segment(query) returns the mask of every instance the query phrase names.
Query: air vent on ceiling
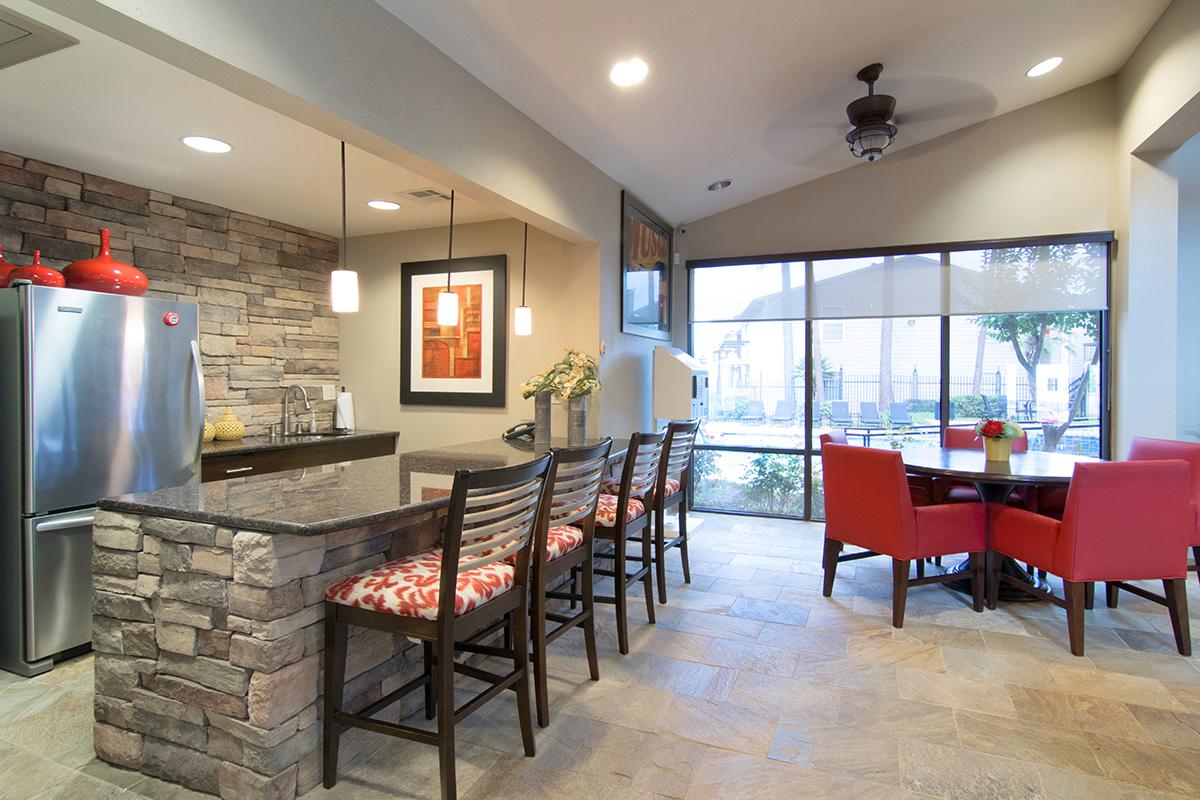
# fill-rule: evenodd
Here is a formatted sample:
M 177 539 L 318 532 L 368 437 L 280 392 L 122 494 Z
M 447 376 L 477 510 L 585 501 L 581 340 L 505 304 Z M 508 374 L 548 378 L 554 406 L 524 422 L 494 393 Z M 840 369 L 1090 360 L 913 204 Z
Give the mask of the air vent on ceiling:
M 8 67 L 77 44 L 77 40 L 27 17 L 0 6 L 0 69 Z
M 425 188 L 416 190 L 396 193 L 398 196 L 406 198 L 418 204 L 431 204 L 443 201 L 449 201 L 451 196 L 433 188 Z

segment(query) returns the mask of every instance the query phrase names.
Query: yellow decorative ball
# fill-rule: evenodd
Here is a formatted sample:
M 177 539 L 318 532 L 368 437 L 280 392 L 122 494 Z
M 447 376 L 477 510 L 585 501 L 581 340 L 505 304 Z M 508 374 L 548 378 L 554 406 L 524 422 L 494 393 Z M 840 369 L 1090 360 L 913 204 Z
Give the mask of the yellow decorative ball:
M 216 427 L 211 422 L 205 421 L 203 429 L 203 436 L 202 441 L 206 443 L 213 441 L 216 434 Z
M 215 438 L 220 441 L 230 441 L 242 439 L 245 433 L 245 428 L 244 424 L 240 422 L 234 414 L 231 408 L 226 408 L 224 414 L 221 418 L 215 425 Z

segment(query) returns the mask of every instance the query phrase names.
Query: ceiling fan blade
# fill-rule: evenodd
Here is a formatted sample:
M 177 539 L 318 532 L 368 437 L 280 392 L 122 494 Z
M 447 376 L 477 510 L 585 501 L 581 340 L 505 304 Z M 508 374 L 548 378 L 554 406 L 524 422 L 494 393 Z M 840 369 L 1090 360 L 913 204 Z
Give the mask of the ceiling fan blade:
M 985 118 L 995 110 L 997 104 L 993 97 L 972 97 L 935 104 L 910 110 L 902 110 L 894 116 L 893 121 L 897 126 L 924 122 L 930 122 L 963 117 L 979 119 Z

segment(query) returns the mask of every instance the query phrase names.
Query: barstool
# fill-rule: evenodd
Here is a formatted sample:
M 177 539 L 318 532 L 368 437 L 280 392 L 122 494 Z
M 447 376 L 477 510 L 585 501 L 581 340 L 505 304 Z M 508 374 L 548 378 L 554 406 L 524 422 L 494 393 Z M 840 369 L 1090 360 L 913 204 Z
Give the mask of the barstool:
M 528 583 L 531 544 L 548 511 L 549 475 L 554 456 L 547 455 L 525 465 L 487 470 L 460 470 L 455 473 L 442 545 L 346 578 L 326 592 L 324 707 L 324 786 L 331 789 L 336 784 L 339 737 L 348 728 L 354 727 L 438 746 L 442 799 L 456 798 L 455 724 L 508 688 L 515 690 L 525 755 L 535 755 L 528 683 Z M 424 673 L 355 714 L 343 710 L 348 630 L 351 624 L 420 639 L 424 646 Z M 457 643 L 500 621 L 506 622 L 512 647 L 488 648 L 489 654 L 513 659 L 513 670 L 503 675 L 453 661 Z M 375 718 L 375 714 L 419 688 L 425 688 L 426 718 L 437 718 L 436 732 Z M 456 672 L 491 685 L 461 706 L 454 706 L 454 676 Z
M 593 547 L 597 506 L 602 480 L 613 440 L 609 438 L 596 446 L 553 450 L 555 460 L 548 478 L 552 488 L 548 520 L 539 536 L 543 543 L 532 555 L 531 606 L 532 661 L 538 724 L 543 728 L 549 724 L 549 709 L 546 646 L 573 628 L 582 626 L 590 676 L 593 681 L 599 680 L 594 613 L 594 580 Z M 570 600 L 572 613 L 547 611 L 547 599 Z M 568 573 L 573 577 L 566 591 L 548 589 L 556 580 Z M 557 624 L 547 632 L 547 620 Z M 580 610 L 574 611 L 578 602 Z
M 613 562 L 612 568 L 595 568 L 594 573 L 614 578 L 614 592 L 612 596 L 595 595 L 595 601 L 615 604 L 619 653 L 629 653 L 627 606 L 628 589 L 639 581 L 643 583 L 649 623 L 655 623 L 653 590 L 651 577 L 653 545 L 646 505 L 639 499 L 652 489 L 657 478 L 666 432 L 652 433 L 634 433 L 630 441 L 617 494 L 602 493 L 598 500 L 595 530 L 596 538 L 613 542 L 612 553 L 596 552 L 595 557 Z M 628 543 L 641 543 L 641 565 L 631 573 L 627 571 Z
M 656 566 L 659 603 L 666 603 L 666 579 L 665 556 L 667 550 L 678 547 L 681 559 L 684 582 L 690 584 L 690 568 L 688 556 L 687 525 L 687 493 L 689 485 L 694 443 L 701 421 L 697 420 L 670 422 L 667 428 L 664 452 L 655 486 L 648 498 L 652 504 L 655 524 L 654 559 Z M 678 535 L 668 542 L 665 537 L 665 511 L 673 507 L 678 507 Z

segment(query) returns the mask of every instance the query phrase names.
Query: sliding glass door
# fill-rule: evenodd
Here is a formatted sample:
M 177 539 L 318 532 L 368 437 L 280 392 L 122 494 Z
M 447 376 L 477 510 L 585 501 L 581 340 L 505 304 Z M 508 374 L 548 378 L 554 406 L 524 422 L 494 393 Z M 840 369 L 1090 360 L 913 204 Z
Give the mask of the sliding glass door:
M 690 352 L 709 369 L 709 413 L 703 421 L 694 470 L 693 504 L 696 509 L 823 519 L 819 435 L 838 429 L 853 443 L 886 448 L 938 443 L 946 426 L 971 426 L 983 416 L 1011 419 L 1026 427 L 1032 448 L 1098 455 L 1107 453 L 1105 341 L 1109 234 L 1097 234 L 1048 240 L 899 248 L 892 252 L 797 255 L 777 258 L 688 263 Z

